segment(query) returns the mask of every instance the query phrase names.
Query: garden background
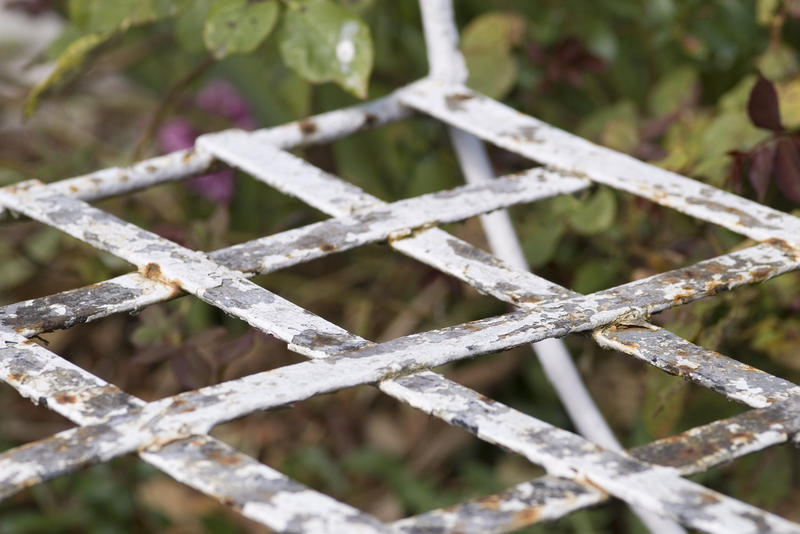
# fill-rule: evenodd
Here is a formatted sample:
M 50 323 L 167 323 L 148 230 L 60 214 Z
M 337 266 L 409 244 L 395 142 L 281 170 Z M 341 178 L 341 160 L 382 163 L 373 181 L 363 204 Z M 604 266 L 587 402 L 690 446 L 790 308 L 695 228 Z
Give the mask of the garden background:
M 49 182 L 191 146 L 196 135 L 222 129 L 267 127 L 378 96 L 425 75 L 427 67 L 417 2 L 388 0 L 5 0 L 0 30 L 0 186 L 31 178 Z M 472 87 L 527 113 L 606 146 L 789 212 L 796 210 L 800 196 L 800 0 L 456 0 L 456 9 Z M 252 415 L 216 428 L 212 434 L 306 484 L 388 521 L 487 494 L 542 474 L 541 469 L 363 386 L 304 402 L 286 410 Z M 748 246 L 740 236 L 600 186 L 581 195 L 561 197 L 510 210 L 535 273 L 586 294 Z M 134 395 L 150 400 L 301 360 L 282 345 L 196 299 L 185 298 L 40 337 L 36 340 Z M 363 337 L 377 341 L 503 313 L 505 305 L 381 245 L 372 245 L 257 278 L 255 282 Z M 35 487 L 0 504 L 0 534 L 59 532 L 149 532 L 190 533 L 267 532 L 134 458 L 127 457 Z M 104 209 L 190 248 L 211 250 L 324 219 L 322 214 L 227 168 L 215 173 L 98 203 Z M 694 342 L 796 382 L 800 380 L 800 277 L 793 274 L 654 316 L 653 321 Z M 744 407 L 622 355 L 602 350 L 584 336 L 565 339 L 594 397 L 625 446 L 634 446 L 743 411 Z M 462 180 L 443 125 L 417 118 L 300 152 L 304 158 L 388 201 L 460 185 Z M 0 305 L 94 283 L 132 270 L 132 266 L 33 221 L 11 220 L 0 227 Z M 561 427 L 572 428 L 529 348 L 445 366 L 444 374 L 469 387 Z M 707 486 L 800 521 L 800 461 L 787 444 L 693 477 Z M 0 450 L 68 429 L 67 421 L 0 384 Z M 608 533 L 643 531 L 623 505 L 614 503 L 523 532 Z M 344 20 L 355 22 L 355 74 L 344 76 L 335 69 L 330 28 Z M 494 148 L 490 153 L 498 175 L 526 168 L 531 163 Z M 446 227 L 464 240 L 487 248 L 477 219 Z

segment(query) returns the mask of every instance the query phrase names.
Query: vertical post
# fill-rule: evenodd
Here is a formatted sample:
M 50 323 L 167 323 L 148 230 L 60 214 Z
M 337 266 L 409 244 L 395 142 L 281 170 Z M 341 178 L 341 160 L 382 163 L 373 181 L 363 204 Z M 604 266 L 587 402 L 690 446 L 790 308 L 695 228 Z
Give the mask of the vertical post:
M 588 392 L 563 342 L 559 339 L 552 338 L 531 344 L 548 379 L 555 389 L 573 423 L 579 432 L 596 443 L 614 451 L 622 448 Z M 455 22 L 452 0 L 420 0 L 429 66 L 429 77 L 445 82 L 462 84 L 466 82 L 468 74 L 464 57 L 458 46 L 458 32 Z M 530 269 L 507 211 L 500 210 L 481 216 L 481 222 L 492 252 L 515 269 L 526 270 Z M 485 147 L 480 139 L 455 127 L 450 127 L 449 132 L 462 171 L 468 183 L 477 183 L 492 179 L 494 175 Z M 686 534 L 680 525 L 647 511 L 633 508 L 634 512 L 650 531 L 657 534 Z

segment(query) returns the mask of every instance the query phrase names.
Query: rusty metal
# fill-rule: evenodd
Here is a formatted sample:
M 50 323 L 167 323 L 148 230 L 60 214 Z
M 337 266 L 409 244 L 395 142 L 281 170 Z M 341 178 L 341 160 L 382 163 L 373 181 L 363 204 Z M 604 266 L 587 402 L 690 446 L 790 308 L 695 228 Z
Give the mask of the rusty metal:
M 681 531 L 670 519 L 706 532 L 800 532 L 800 526 L 682 478 L 761 449 L 796 439 L 800 426 L 799 386 L 688 342 L 647 322 L 650 314 L 800 268 L 800 219 L 596 146 L 466 89 L 449 0 L 422 1 L 432 75 L 377 101 L 257 132 L 229 131 L 201 136 L 194 149 L 51 184 L 25 182 L 0 189 L 0 209 L 21 213 L 135 264 L 138 271 L 101 283 L 0 308 L 0 377 L 24 396 L 70 419 L 77 427 L 0 454 L 0 497 L 90 464 L 130 453 L 278 532 L 505 532 L 618 497 L 633 507 L 653 532 Z M 207 435 L 215 425 L 243 415 L 361 384 L 375 384 L 382 392 L 544 467 L 549 475 L 491 496 L 387 524 L 301 485 Z M 755 409 L 626 452 L 617 450 L 612 435 L 587 429 L 588 440 L 482 396 L 430 370 L 441 364 L 577 332 L 590 332 L 600 345 L 625 353 Z M 500 259 L 447 234 L 436 225 L 587 188 L 592 182 L 614 187 L 733 230 L 761 243 L 689 266 L 588 295 L 579 295 L 526 271 L 507 218 L 495 213 L 486 228 Z M 154 402 L 144 403 L 26 338 L 40 333 L 143 307 L 189 293 L 279 339 L 311 360 L 213 385 Z M 373 344 L 248 281 L 249 277 L 379 241 L 516 307 L 511 313 Z M 329 220 L 208 253 L 188 250 L 85 203 L 199 173 L 222 163 L 240 168 L 259 180 L 332 216 Z M 284 151 L 289 148 L 323 142 L 409 116 L 415 109 L 448 124 L 470 185 L 388 204 Z M 491 180 L 480 142 L 468 133 L 544 164 L 527 172 Z M 569 407 L 568 388 L 556 386 Z M 587 394 L 582 409 L 594 409 Z

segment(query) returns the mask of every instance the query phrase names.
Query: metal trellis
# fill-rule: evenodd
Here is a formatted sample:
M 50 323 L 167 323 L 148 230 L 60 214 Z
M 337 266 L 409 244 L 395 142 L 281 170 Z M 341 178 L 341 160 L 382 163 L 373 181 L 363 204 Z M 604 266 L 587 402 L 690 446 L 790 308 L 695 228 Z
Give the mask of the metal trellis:
M 0 454 L 0 498 L 85 466 L 132 453 L 183 483 L 213 497 L 278 532 L 329 533 L 420 533 L 505 532 L 618 497 L 634 508 L 653 532 L 682 531 L 675 522 L 706 532 L 800 532 L 799 525 L 683 478 L 749 453 L 795 439 L 800 426 L 799 386 L 691 343 L 646 321 L 650 314 L 800 268 L 800 219 L 593 144 L 467 89 L 450 0 L 421 0 L 431 74 L 376 101 L 253 132 L 234 130 L 201 136 L 193 149 L 50 184 L 24 182 L 0 189 L 0 206 L 36 220 L 134 264 L 139 270 L 98 284 L 0 307 L 0 377 L 23 395 L 73 421 L 74 428 Z M 361 384 L 374 384 L 384 393 L 545 467 L 548 475 L 473 501 L 387 524 L 298 483 L 207 434 L 215 425 L 244 415 Z M 580 295 L 528 272 L 504 208 L 584 189 L 595 183 L 602 184 L 724 227 L 759 242 L 754 246 L 588 295 Z M 133 397 L 27 338 L 40 333 L 143 308 L 188 293 L 277 338 L 310 360 L 149 402 Z M 516 307 L 506 314 L 376 344 L 356 336 L 253 283 L 247 278 L 374 242 L 381 242 Z M 217 162 L 227 164 L 330 215 L 327 220 L 208 253 L 189 250 L 89 205 L 90 201 L 200 174 Z M 745 413 L 623 452 L 588 397 L 564 348 L 552 339 L 576 332 L 590 332 L 599 345 L 625 353 L 754 408 Z M 468 185 L 388 204 L 289 153 L 287 149 L 325 142 L 406 118 L 416 112 L 447 124 Z M 430 370 L 438 365 L 529 343 L 533 345 L 584 438 L 485 397 Z M 541 164 L 525 172 L 490 180 L 483 140 Z M 495 256 L 476 248 L 435 226 L 481 214 Z

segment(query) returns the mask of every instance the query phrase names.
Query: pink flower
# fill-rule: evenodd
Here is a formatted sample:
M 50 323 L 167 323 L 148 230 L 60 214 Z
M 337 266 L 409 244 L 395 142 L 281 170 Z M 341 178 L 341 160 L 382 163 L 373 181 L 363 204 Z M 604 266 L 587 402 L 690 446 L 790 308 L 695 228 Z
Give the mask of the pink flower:
M 198 134 L 190 124 L 182 118 L 177 117 L 171 119 L 161 126 L 157 134 L 157 139 L 162 149 L 167 152 L 171 152 L 184 149 L 191 148 Z
M 195 98 L 195 104 L 206 112 L 230 119 L 240 128 L 251 129 L 255 127 L 251 109 L 235 87 L 226 81 L 217 79 L 211 82 L 198 92 Z
M 218 204 L 230 204 L 234 194 L 234 174 L 232 170 L 228 169 L 219 172 L 191 178 L 186 183 L 188 189 Z M 191 148 L 198 134 L 190 124 L 184 119 L 178 117 L 170 120 L 159 129 L 157 137 L 162 149 L 167 152 Z
M 215 203 L 229 205 L 234 195 L 235 183 L 233 170 L 227 169 L 216 173 L 204 175 L 192 178 L 187 181 L 187 187 L 198 194 L 207 198 Z
M 223 80 L 214 80 L 201 89 L 195 96 L 194 101 L 195 106 L 210 114 L 219 116 L 232 121 L 238 128 L 251 129 L 256 125 L 250 107 L 234 86 Z M 232 170 L 224 170 L 219 172 L 191 178 L 187 182 L 187 186 L 190 190 L 219 204 L 230 204 L 234 194 L 234 174 Z M 163 151 L 170 152 L 191 148 L 199 133 L 186 119 L 175 117 L 162 125 L 156 137 Z

